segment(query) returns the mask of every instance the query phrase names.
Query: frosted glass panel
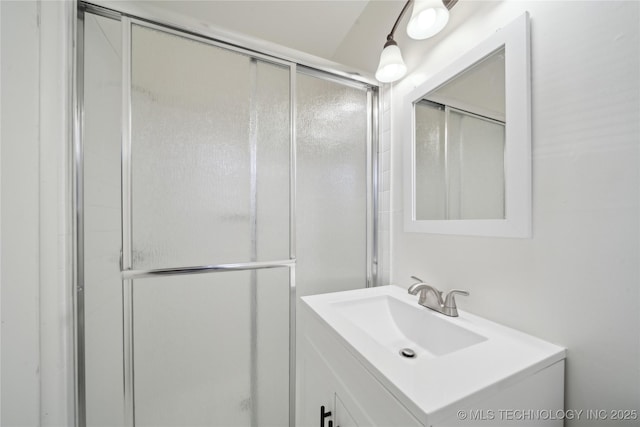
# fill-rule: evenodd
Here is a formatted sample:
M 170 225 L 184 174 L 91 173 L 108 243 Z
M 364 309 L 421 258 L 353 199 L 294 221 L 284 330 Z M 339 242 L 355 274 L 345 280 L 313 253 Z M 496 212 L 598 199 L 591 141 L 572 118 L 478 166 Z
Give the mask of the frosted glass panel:
M 415 211 L 416 219 L 447 219 L 446 183 L 445 110 L 439 105 L 423 101 L 415 104 L 415 192 L 421 196 L 415 198 Z
M 122 378 L 122 292 L 119 263 L 121 236 L 120 154 L 121 150 L 121 43 L 120 22 L 87 13 L 84 23 L 85 66 L 84 87 L 84 255 L 85 288 L 84 294 L 86 416 L 88 426 L 110 426 L 121 425 L 123 417 Z
M 136 408 L 136 426 L 250 426 L 254 412 L 260 426 L 288 426 L 289 308 L 289 269 L 281 268 L 254 272 L 235 272 L 141 280 L 134 282 L 135 404 Z M 252 316 L 252 292 L 255 292 L 256 310 Z M 251 285 L 255 274 L 255 286 Z
M 304 295 L 366 287 L 367 167 L 367 91 L 303 74 L 297 74 L 297 255 L 296 281 L 298 295 Z
M 290 327 L 290 272 L 288 268 L 268 270 L 260 270 L 252 273 L 256 275 L 256 314 L 255 343 L 256 347 L 255 364 L 256 380 L 254 384 L 255 388 L 255 398 L 253 402 L 255 409 L 255 425 L 270 427 L 285 427 L 289 425 L 289 364 L 290 334 L 294 332 Z M 296 360 L 291 360 L 293 366 Z
M 288 258 L 289 119 L 288 93 L 289 69 L 260 62 L 248 56 L 182 37 L 134 25 L 132 31 L 132 159 L 133 177 L 133 268 L 157 268 L 190 265 L 202 265 Z M 273 242 L 254 249 L 254 228 Z M 285 202 L 270 204 L 258 202 L 270 198 Z
M 448 158 L 449 170 L 449 210 L 451 219 L 505 219 L 505 200 L 504 149 L 505 133 L 504 124 L 454 110 L 450 110 L 448 130 L 449 134 Z
M 255 107 L 255 120 L 254 122 L 256 139 L 256 168 L 255 195 L 257 216 L 256 220 L 257 238 L 256 247 L 258 260 L 289 259 L 289 229 L 290 219 L 289 215 L 290 153 L 290 102 L 289 71 L 258 60 L 254 69 L 256 77 L 254 101 Z

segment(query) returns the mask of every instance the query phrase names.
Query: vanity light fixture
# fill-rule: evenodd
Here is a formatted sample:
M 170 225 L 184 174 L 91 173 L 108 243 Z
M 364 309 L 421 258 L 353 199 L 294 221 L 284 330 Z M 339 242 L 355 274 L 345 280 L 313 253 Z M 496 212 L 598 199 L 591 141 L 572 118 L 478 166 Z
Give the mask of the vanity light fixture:
M 449 10 L 456 4 L 458 0 L 408 0 L 405 4 L 394 24 L 381 53 L 379 65 L 375 75 L 377 80 L 384 83 L 388 83 L 396 81 L 402 78 L 406 73 L 407 69 L 402 57 L 401 51 L 393 37 L 396 29 L 399 23 L 409 6 L 413 3 L 413 9 L 411 17 L 407 26 L 407 33 L 412 39 L 420 40 L 428 38 L 433 36 L 442 30 L 447 24 L 449 17 Z

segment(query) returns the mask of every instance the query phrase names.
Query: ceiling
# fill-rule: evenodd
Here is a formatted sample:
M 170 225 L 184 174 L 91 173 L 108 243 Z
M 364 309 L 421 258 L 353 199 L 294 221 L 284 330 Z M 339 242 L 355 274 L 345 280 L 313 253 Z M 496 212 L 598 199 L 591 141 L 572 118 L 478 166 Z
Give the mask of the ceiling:
M 375 71 L 381 50 L 387 35 L 404 4 L 405 0 L 199 0 L 142 0 L 135 2 L 146 7 L 158 8 L 209 24 L 225 30 L 250 36 L 300 51 L 345 65 L 372 75 Z

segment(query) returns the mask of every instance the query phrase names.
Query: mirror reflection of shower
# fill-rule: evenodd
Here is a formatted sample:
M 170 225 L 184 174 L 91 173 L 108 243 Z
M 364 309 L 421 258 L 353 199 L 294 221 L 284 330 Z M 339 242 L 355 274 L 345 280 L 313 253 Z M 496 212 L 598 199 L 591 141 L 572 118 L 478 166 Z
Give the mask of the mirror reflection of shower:
M 415 144 L 414 150 L 415 208 L 415 220 L 505 219 L 505 213 L 505 81 L 505 51 L 503 47 L 427 94 L 418 102 L 414 103 L 414 122 Z

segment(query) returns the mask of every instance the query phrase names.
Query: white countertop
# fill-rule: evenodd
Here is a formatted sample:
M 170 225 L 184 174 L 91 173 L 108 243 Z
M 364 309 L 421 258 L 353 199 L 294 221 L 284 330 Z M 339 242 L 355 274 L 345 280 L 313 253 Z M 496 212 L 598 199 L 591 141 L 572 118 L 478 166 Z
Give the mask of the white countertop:
M 418 305 L 416 296 L 409 295 L 405 289 L 391 285 L 372 288 L 303 297 L 302 300 L 311 311 L 327 324 L 353 355 L 418 418 L 423 420 L 441 418 L 454 403 L 463 404 L 478 401 L 483 395 L 512 384 L 565 358 L 565 349 L 558 346 L 513 329 L 459 310 L 459 317 L 449 317 Z M 374 338 L 352 322 L 338 308 L 341 303 L 380 296 L 386 296 L 431 312 L 440 319 L 486 338 L 467 347 L 441 355 L 407 359 L 399 356 L 398 349 L 389 346 Z

